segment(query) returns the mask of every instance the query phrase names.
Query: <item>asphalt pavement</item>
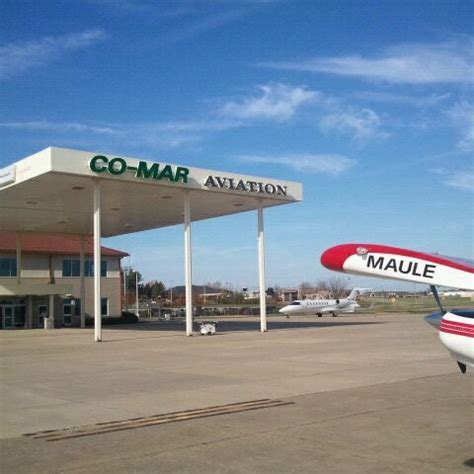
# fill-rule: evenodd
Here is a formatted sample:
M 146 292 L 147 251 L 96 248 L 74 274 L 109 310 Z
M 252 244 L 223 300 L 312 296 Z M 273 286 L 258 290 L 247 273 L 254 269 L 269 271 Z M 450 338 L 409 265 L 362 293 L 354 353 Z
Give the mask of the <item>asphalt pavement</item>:
M 221 472 L 225 473 L 274 472 L 349 473 L 469 472 L 474 464 L 473 374 L 460 375 L 456 365 L 439 342 L 437 333 L 417 315 L 353 315 L 335 318 L 269 318 L 269 333 L 258 333 L 258 318 L 228 318 L 219 322 L 217 335 L 185 338 L 180 322 L 144 323 L 131 327 L 104 328 L 104 343 L 94 343 L 91 329 L 1 331 L 1 391 L 0 464 L 3 473 L 103 472 Z M 39 433 L 46 430 L 57 430 L 57 435 Z

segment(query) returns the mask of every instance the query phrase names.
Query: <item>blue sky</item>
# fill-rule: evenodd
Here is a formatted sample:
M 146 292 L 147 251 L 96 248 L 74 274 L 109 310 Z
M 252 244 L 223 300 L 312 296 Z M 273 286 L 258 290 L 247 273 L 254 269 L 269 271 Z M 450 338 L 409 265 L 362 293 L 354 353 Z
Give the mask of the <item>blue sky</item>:
M 2 0 L 0 10 L 3 27 L 0 32 L 0 167 L 48 146 L 60 146 L 299 181 L 305 185 L 303 203 L 266 210 L 267 284 L 287 286 L 334 276 L 319 265 L 319 254 L 331 245 L 355 241 L 380 243 L 473 258 L 474 118 L 473 81 L 473 1 L 240 1 L 62 0 Z M 217 280 L 230 285 L 256 287 L 257 277 L 256 213 L 248 213 L 193 224 L 194 281 L 200 283 Z M 106 244 L 132 253 L 132 262 L 147 279 L 162 279 L 166 285 L 183 283 L 182 228 L 178 226 L 104 240 Z M 363 282 L 353 278 L 348 284 Z M 388 285 L 378 280 L 377 287 Z

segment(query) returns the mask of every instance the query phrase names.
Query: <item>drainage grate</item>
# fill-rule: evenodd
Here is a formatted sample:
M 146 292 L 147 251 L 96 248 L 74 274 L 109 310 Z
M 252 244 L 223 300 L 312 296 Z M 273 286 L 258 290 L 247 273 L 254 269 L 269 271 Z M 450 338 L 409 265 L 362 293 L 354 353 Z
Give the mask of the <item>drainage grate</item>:
M 169 423 L 192 420 L 202 418 L 223 415 L 267 408 L 276 407 L 294 404 L 294 402 L 287 402 L 279 400 L 265 399 L 262 399 L 224 405 L 184 411 L 156 415 L 109 422 L 104 422 L 91 425 L 78 426 L 65 429 L 40 431 L 35 433 L 29 433 L 22 435 L 35 439 L 42 439 L 49 442 L 96 435 L 129 430 Z

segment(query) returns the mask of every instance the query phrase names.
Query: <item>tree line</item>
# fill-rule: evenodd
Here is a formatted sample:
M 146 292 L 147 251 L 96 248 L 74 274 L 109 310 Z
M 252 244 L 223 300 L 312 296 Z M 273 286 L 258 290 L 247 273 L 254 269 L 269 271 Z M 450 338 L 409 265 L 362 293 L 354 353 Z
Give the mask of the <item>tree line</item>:
M 174 305 L 184 305 L 184 293 L 177 290 L 181 287 L 167 288 L 163 282 L 158 280 L 144 281 L 141 273 L 135 270 L 131 270 L 124 273 L 127 298 L 127 303 L 131 303 L 135 302 L 136 282 L 138 279 L 138 296 L 141 301 L 145 300 L 165 303 L 170 301 L 171 296 Z M 313 295 L 319 295 L 319 297 L 338 298 L 346 296 L 348 292 L 346 285 L 346 279 L 339 277 L 333 277 L 312 283 L 304 280 L 298 286 L 298 298 L 309 297 Z M 246 301 L 250 303 L 253 301 L 245 298 L 245 289 L 234 291 L 233 285 L 229 283 L 222 284 L 219 280 L 214 282 L 209 282 L 199 287 L 204 295 L 193 294 L 193 299 L 195 304 L 207 304 L 211 302 L 211 298 L 205 296 L 206 293 L 220 292 L 219 303 L 240 304 Z M 269 300 L 276 303 L 279 301 L 281 287 L 277 286 L 267 287 L 266 293 Z M 176 292 L 172 295 L 173 288 Z

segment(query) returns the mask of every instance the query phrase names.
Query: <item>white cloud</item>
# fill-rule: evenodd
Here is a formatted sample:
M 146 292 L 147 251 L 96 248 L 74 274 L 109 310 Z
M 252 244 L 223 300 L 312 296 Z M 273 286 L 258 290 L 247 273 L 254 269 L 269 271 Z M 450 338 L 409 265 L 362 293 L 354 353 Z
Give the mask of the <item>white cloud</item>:
M 334 112 L 322 117 L 319 123 L 321 129 L 325 132 L 333 132 L 350 135 L 357 141 L 366 141 L 370 139 L 381 139 L 385 138 L 389 135 L 381 129 L 382 124 L 381 120 L 377 113 L 370 109 L 367 108 L 359 110 L 347 109 Z
M 432 107 L 449 98 L 452 94 L 448 93 L 438 95 L 418 96 L 399 94 L 385 92 L 365 91 L 361 91 L 352 94 L 351 96 L 360 99 L 372 102 L 399 104 L 409 105 L 416 107 Z
M 221 116 L 237 118 L 243 120 L 273 120 L 279 122 L 287 121 L 293 117 L 299 107 L 311 101 L 317 96 L 316 92 L 308 90 L 303 87 L 293 87 L 283 84 L 266 84 L 258 87 L 259 93 L 258 97 L 247 98 L 240 102 L 229 101 L 220 108 L 219 113 Z
M 30 122 L 0 122 L 0 127 L 5 128 L 25 130 L 36 131 L 44 131 L 66 133 L 70 132 L 75 133 L 88 133 L 112 135 L 116 135 L 121 133 L 121 131 L 110 126 L 105 126 L 77 123 L 79 122 L 62 122 L 40 121 L 32 121 Z
M 119 145 L 126 141 L 137 141 L 148 146 L 153 149 L 166 148 L 172 148 L 195 143 L 202 140 L 207 134 L 241 126 L 238 122 L 223 120 L 203 120 L 201 121 L 180 121 L 135 123 L 131 124 L 123 123 L 91 123 L 69 122 L 38 121 L 20 122 L 0 122 L 0 128 L 23 130 L 31 132 L 47 132 L 53 139 L 61 140 L 64 136 L 73 137 L 87 137 L 88 142 L 91 135 L 100 135 L 102 140 L 107 136 L 113 139 L 113 143 Z
M 452 175 L 444 181 L 446 185 L 453 187 L 457 189 L 469 191 L 474 191 L 474 171 L 461 171 L 450 174 Z
M 97 29 L 91 29 L 79 33 L 57 36 L 44 37 L 33 41 L 11 43 L 6 45 L 0 46 L 0 78 L 7 78 L 23 72 L 33 67 L 45 64 L 53 60 L 65 52 L 84 48 L 103 40 L 106 36 L 103 30 Z
M 474 105 L 465 101 L 462 101 L 455 104 L 447 113 L 453 126 L 457 129 L 462 138 L 458 141 L 457 145 L 460 150 L 469 152 L 474 151 Z
M 241 155 L 236 158 L 241 161 L 285 166 L 293 169 L 299 172 L 307 172 L 334 175 L 338 175 L 348 170 L 356 164 L 355 160 L 336 154 L 290 154 L 286 155 L 269 156 L 259 155 Z
M 162 42 L 164 44 L 173 44 L 184 40 L 188 40 L 196 36 L 222 27 L 229 23 L 233 22 L 251 13 L 252 12 L 248 9 L 238 7 L 222 11 L 218 11 L 206 16 L 194 19 L 190 22 L 180 22 L 179 26 L 176 29 L 168 31 Z
M 451 187 L 462 190 L 467 191 L 474 191 L 474 171 L 471 169 L 466 170 L 454 171 L 445 167 L 437 167 L 430 170 L 433 174 L 440 176 L 442 183 Z
M 323 73 L 396 83 L 422 84 L 437 83 L 465 83 L 472 82 L 472 73 L 474 65 L 474 56 L 471 37 L 463 41 L 453 42 L 425 44 L 402 44 L 387 48 L 376 56 L 368 57 L 357 55 L 333 57 L 320 57 L 299 61 L 277 62 L 265 63 L 261 65 L 272 68 Z

